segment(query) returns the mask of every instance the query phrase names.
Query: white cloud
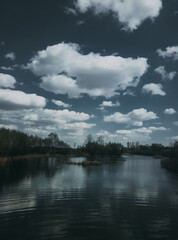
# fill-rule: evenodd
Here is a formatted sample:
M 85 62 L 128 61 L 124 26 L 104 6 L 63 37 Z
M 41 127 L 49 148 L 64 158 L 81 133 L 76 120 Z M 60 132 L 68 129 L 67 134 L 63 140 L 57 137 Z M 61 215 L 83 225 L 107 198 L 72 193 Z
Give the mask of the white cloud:
M 82 122 L 90 119 L 92 117 L 91 116 L 85 113 L 81 112 L 69 111 L 68 109 L 60 110 L 45 109 L 41 108 L 37 109 L 33 108 L 35 109 L 25 109 L 12 111 L 2 111 L 2 119 L 0 119 L 4 121 L 6 120 L 13 121 L 11 122 L 15 121 L 28 124 L 40 126 L 40 125 L 44 127 L 48 126 L 55 124 L 61 124 L 62 128 L 65 126 L 62 124 L 77 122 Z M 11 118 L 8 116 L 11 116 L 14 115 L 14 116 L 15 117 Z
M 154 131 L 163 131 L 167 130 L 166 128 L 162 127 L 157 127 L 159 128 L 155 127 L 151 127 L 145 128 L 147 127 L 144 127 L 135 129 L 127 130 L 117 130 L 116 133 L 119 134 L 126 135 L 136 133 L 142 134 L 145 133 L 149 133 L 149 134 L 153 132 Z
M 178 136 L 174 136 L 173 135 L 172 140 L 178 141 Z
M 165 51 L 160 49 L 157 50 L 157 52 L 160 57 L 167 58 L 172 58 L 174 60 L 178 60 L 178 46 L 174 46 L 170 47 L 167 47 Z
M 12 129 L 13 131 L 13 129 L 17 130 L 17 126 L 15 125 L 14 125 L 10 124 L 12 125 L 0 124 L 0 128 Z
M 175 113 L 176 113 L 175 109 L 171 108 L 167 108 L 169 109 L 165 109 L 164 112 L 166 114 L 171 115 Z
M 111 101 L 103 101 L 99 106 L 99 108 L 97 109 L 104 111 L 105 108 L 108 107 L 115 107 L 120 106 L 120 103 L 118 101 L 115 103 L 114 103 Z
M 82 91 L 83 90 L 79 89 L 76 83 L 76 80 L 73 79 L 65 76 L 66 75 L 49 75 L 41 78 L 42 80 L 40 87 L 48 91 L 52 92 L 56 94 L 69 94 L 67 95 L 71 98 L 76 97 L 76 98 L 80 96 L 80 94 Z
M 144 91 L 142 92 L 151 93 L 153 95 L 159 95 L 164 96 L 167 94 L 162 90 L 163 86 L 161 84 L 157 84 L 152 83 L 148 84 L 145 84 L 142 89 Z
M 56 122 L 70 122 L 75 120 L 76 121 L 84 121 L 89 119 L 91 117 L 88 114 L 84 113 L 77 112 L 73 111 L 70 111 L 66 109 L 62 110 L 58 110 L 44 109 L 43 112 L 44 114 L 45 112 L 46 116 L 51 116 L 49 117 L 55 119 Z
M 144 127 L 133 129 L 126 129 L 118 130 L 113 134 L 107 131 L 103 130 L 100 131 L 95 135 L 99 136 L 103 136 L 106 142 L 110 142 L 108 141 L 115 142 L 121 142 L 122 144 L 126 144 L 129 140 L 129 142 L 133 142 L 140 141 L 141 143 L 146 142 L 151 139 L 151 134 L 157 131 L 166 131 L 170 130 L 164 127 L 154 127 L 150 126 L 152 127 Z
M 162 79 L 166 80 L 166 79 L 170 80 L 174 80 L 173 79 L 177 73 L 178 72 L 174 71 L 169 73 L 167 73 L 164 66 L 159 66 L 159 67 L 155 69 L 155 72 L 161 75 Z
M 21 91 L 12 90 L 6 89 L 0 89 L 0 109 L 9 110 L 21 109 L 40 108 L 45 106 L 46 105 L 46 101 L 45 98 L 42 97 L 35 94 L 27 94 Z
M 136 95 L 129 89 L 127 89 L 123 94 L 123 96 L 127 95 L 134 96 Z
M 85 24 L 85 21 L 84 20 L 80 20 L 76 22 L 76 25 L 79 26 Z
M 29 114 L 27 113 L 24 118 L 26 120 L 31 121 L 35 123 L 36 121 L 42 124 L 42 125 L 48 123 L 48 124 L 53 123 L 64 124 L 75 121 L 82 121 L 89 120 L 90 118 L 89 114 L 72 111 L 67 110 L 69 109 L 60 110 L 44 109 L 40 109 L 39 111 L 34 114 L 29 113 Z
M 147 121 L 152 120 L 158 118 L 156 114 L 153 112 L 149 112 L 145 109 L 143 108 L 139 108 L 141 109 L 135 109 L 130 112 L 126 114 L 123 114 L 119 112 L 117 112 L 109 116 L 105 116 L 104 119 L 105 122 L 114 122 L 122 124 L 126 124 L 136 126 L 142 126 L 144 121 Z
M 104 142 L 107 142 L 105 143 L 110 142 L 114 142 L 119 143 L 117 142 L 121 143 L 121 139 L 119 139 L 117 134 L 115 133 L 113 134 L 105 130 L 100 130 L 100 131 L 96 133 L 96 137 L 102 136 L 104 138 Z
M 77 142 L 77 144 L 83 144 L 86 133 L 87 130 L 93 128 L 97 124 L 93 124 L 84 122 L 76 122 L 61 124 L 53 122 L 53 125 L 48 125 L 47 122 L 45 126 L 41 125 L 38 126 L 38 122 L 36 122 L 37 127 L 35 129 L 33 126 L 27 124 L 27 125 L 24 129 L 24 131 L 31 134 L 35 134 L 39 136 L 45 137 L 51 132 L 56 132 L 61 140 L 62 140 L 68 143 L 69 144 L 73 145 L 74 142 Z
M 138 27 L 144 20 L 148 19 L 152 19 L 152 20 L 159 15 L 160 10 L 162 7 L 162 1 L 160 0 L 124 0 L 126 1 L 120 0 L 76 0 L 75 3 L 76 8 L 81 12 L 84 13 L 90 9 L 94 12 L 95 16 L 101 13 L 107 13 L 105 14 L 112 12 L 114 17 L 120 22 L 124 25 L 124 29 L 128 29 L 132 31 L 138 28 Z
M 14 86 L 16 82 L 15 78 L 12 76 L 8 74 L 6 74 L 0 73 L 0 87 L 7 88 L 12 88 L 16 87 Z
M 93 123 L 88 123 L 84 121 L 88 121 L 93 117 L 85 113 L 81 112 L 70 111 L 66 109 L 62 110 L 57 110 L 38 108 L 38 109 L 35 108 L 31 109 L 16 109 L 13 111 L 5 110 L 1 110 L 0 121 L 5 122 L 9 125 L 17 125 L 19 129 L 31 134 L 35 134 L 40 136 L 45 137 L 51 132 L 56 132 L 59 136 L 59 138 L 71 144 L 74 140 L 81 144 L 84 139 L 85 131 L 97 125 Z
M 8 59 L 12 60 L 13 62 L 16 58 L 16 56 L 14 52 L 10 52 L 10 53 L 5 54 L 5 58 Z
M 150 139 L 150 136 L 153 132 L 158 131 L 165 131 L 169 130 L 169 129 L 162 127 L 151 127 L 145 128 L 147 127 L 143 127 L 141 128 L 126 130 L 117 130 L 116 132 L 118 135 L 120 139 L 122 139 L 123 142 L 132 141 L 139 141 L 144 142 Z
M 73 130 L 79 129 L 89 129 L 97 125 L 95 124 L 83 122 L 75 122 L 73 123 L 69 123 L 65 124 L 64 129 L 71 130 L 75 131 L 74 132 L 75 135 L 76 131 Z M 71 133 L 73 132 L 70 132 L 71 136 L 72 135 Z
M 52 102 L 56 105 L 62 107 L 67 108 L 71 107 L 71 105 L 58 100 L 54 100 L 53 98 Z
M 98 106 L 105 107 L 111 107 L 120 106 L 120 103 L 118 101 L 115 103 L 114 103 L 111 101 L 104 101 Z
M 25 68 L 29 69 L 36 75 L 41 76 L 42 81 L 40 86 L 46 90 L 51 91 L 57 94 L 67 94 L 71 97 L 79 97 L 82 93 L 86 93 L 93 97 L 100 96 L 110 97 L 118 94 L 117 90 L 125 90 L 128 86 L 136 87 L 139 82 L 141 77 L 147 70 L 148 66 L 146 58 L 139 58 L 135 59 L 131 58 L 123 58 L 119 56 L 101 56 L 100 54 L 90 53 L 84 56 L 80 51 L 79 45 L 73 44 L 60 43 L 56 45 L 47 47 L 46 50 L 40 51 L 30 61 Z
M 176 126 L 178 126 L 178 121 L 175 121 L 173 124 Z
M 66 7 L 64 10 L 65 13 L 67 14 L 71 14 L 75 16 L 77 15 L 77 13 L 75 9 Z
M 7 67 L 4 66 L 0 67 L 0 69 L 8 71 L 13 71 L 13 68 L 11 67 Z

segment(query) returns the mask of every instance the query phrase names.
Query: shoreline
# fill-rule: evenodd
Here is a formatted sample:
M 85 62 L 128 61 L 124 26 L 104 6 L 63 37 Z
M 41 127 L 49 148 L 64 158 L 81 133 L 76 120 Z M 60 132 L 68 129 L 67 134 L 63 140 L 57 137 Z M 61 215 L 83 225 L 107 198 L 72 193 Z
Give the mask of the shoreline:
M 3 162 L 15 160 L 28 160 L 38 158 L 47 158 L 54 157 L 59 158 L 64 157 L 68 158 L 69 157 L 88 157 L 88 155 L 83 153 L 84 154 L 52 154 L 46 153 L 48 154 L 31 154 L 23 155 L 8 157 L 0 157 L 0 162 Z
M 177 173 L 178 173 L 178 159 L 174 158 L 165 158 L 161 160 L 161 167 L 172 172 Z
M 121 158 L 122 156 L 123 155 L 119 156 L 115 155 L 116 156 L 110 156 L 106 155 L 106 156 L 101 155 L 91 156 L 89 154 L 85 153 L 77 153 L 61 154 L 53 154 L 48 153 L 44 154 L 29 154 L 16 156 L 8 157 L 0 157 L 0 163 L 3 162 L 15 160 L 28 160 L 38 158 L 62 158 L 83 157 L 94 158 L 92 157 L 97 158 L 110 157 Z M 89 161 L 88 159 L 87 161 Z

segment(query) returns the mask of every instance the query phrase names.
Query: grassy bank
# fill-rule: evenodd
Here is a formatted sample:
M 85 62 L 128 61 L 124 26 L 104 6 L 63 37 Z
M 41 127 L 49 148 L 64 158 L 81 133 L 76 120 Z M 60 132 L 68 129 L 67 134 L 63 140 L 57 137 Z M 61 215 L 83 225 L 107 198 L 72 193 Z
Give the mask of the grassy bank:
M 47 153 L 45 154 L 29 154 L 16 156 L 8 157 L 0 157 L 0 162 L 3 162 L 13 160 L 21 160 L 26 159 L 28 160 L 38 158 L 48 158 L 52 157 L 59 158 L 63 157 L 67 158 L 74 157 L 88 157 L 88 154 L 83 153 L 79 154 L 77 153 L 61 154 L 53 154 Z
M 178 173 L 178 159 L 174 158 L 165 158 L 161 160 L 161 167 L 165 168 L 173 172 Z

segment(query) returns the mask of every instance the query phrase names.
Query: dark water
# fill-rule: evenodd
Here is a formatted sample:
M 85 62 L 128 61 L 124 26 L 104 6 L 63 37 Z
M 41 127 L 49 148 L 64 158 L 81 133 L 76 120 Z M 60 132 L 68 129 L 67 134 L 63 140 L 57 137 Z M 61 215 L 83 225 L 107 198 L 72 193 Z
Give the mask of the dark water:
M 130 240 L 159 239 L 178 240 L 178 175 L 168 172 L 160 167 L 160 160 L 149 157 L 137 156 L 127 156 L 125 161 L 84 168 L 80 166 L 64 164 L 62 160 L 57 159 L 22 161 L 16 161 L 0 165 L 0 239 L 13 240 L 30 239 L 34 240 L 39 239 L 85 239 L 89 240 L 96 239 L 113 239 Z

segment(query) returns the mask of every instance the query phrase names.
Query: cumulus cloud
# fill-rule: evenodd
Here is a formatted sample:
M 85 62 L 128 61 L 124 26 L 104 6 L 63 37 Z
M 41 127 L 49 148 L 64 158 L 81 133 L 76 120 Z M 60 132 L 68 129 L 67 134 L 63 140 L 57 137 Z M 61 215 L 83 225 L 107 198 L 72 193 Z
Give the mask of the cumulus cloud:
M 45 106 L 46 105 L 46 101 L 44 97 L 39 96 L 35 94 L 27 94 L 21 91 L 12 90 L 6 89 L 0 89 L 0 109 L 7 110 L 25 109 L 36 108 L 40 108 Z
M 159 66 L 159 67 L 155 69 L 155 72 L 161 75 L 162 79 L 164 80 L 168 79 L 169 80 L 173 80 L 174 76 L 175 77 L 177 73 L 176 71 L 169 72 L 171 73 L 166 72 L 165 67 L 163 66 Z
M 0 128 L 12 129 L 13 131 L 13 129 L 17 130 L 17 126 L 15 125 L 14 125 L 10 124 L 12 125 L 0 124 Z
M 12 52 L 5 54 L 4 58 L 5 57 L 7 59 L 9 59 L 13 61 L 16 59 L 16 56 L 14 52 Z
M 169 130 L 169 129 L 162 127 L 151 127 L 145 128 L 147 127 L 143 127 L 141 128 L 126 130 L 117 130 L 116 132 L 121 139 L 126 142 L 129 141 L 139 141 L 143 142 L 149 140 L 150 138 L 150 136 L 153 132 L 158 131 L 165 131 Z
M 134 92 L 129 89 L 127 89 L 123 94 L 123 96 L 127 95 L 134 96 L 136 95 L 133 93 Z
M 120 103 L 118 101 L 115 103 L 114 103 L 111 101 L 104 101 L 98 106 L 105 107 L 111 107 L 120 106 Z
M 145 128 L 147 127 L 143 127 L 141 128 L 126 130 L 118 130 L 115 132 L 119 134 L 126 135 L 136 133 L 142 133 L 140 134 L 145 133 L 152 133 L 154 131 L 163 131 L 167 130 L 166 128 L 162 127 L 151 127 Z
M 167 58 L 172 58 L 174 60 L 178 60 L 178 46 L 170 46 L 172 47 L 167 47 L 166 50 L 164 50 L 158 49 L 157 52 L 160 57 Z
M 72 8 L 66 7 L 64 10 L 65 13 L 67 14 L 71 14 L 75 16 L 77 15 L 77 14 L 76 10 Z
M 117 142 L 121 142 L 122 144 L 126 143 L 125 144 L 129 141 L 130 142 L 134 142 L 139 141 L 142 143 L 147 141 L 151 139 L 151 134 L 157 131 L 166 131 L 170 130 L 164 127 L 155 127 L 149 126 L 151 127 L 145 127 L 130 129 L 118 130 L 117 129 L 115 133 L 111 133 L 107 131 L 103 130 L 100 131 L 95 135 L 99 136 L 103 136 L 106 141 Z
M 51 132 L 55 132 L 59 135 L 60 139 L 67 141 L 68 143 L 72 143 L 74 140 L 81 144 L 84 139 L 85 131 L 95 126 L 95 123 L 90 123 L 86 122 L 93 117 L 85 113 L 81 112 L 70 111 L 66 109 L 62 110 L 56 110 L 40 108 L 36 109 L 35 107 L 31 109 L 15 109 L 14 111 L 6 110 L 1 110 L 1 114 L 0 118 L 1 122 L 5 122 L 9 125 L 17 125 L 19 129 L 31 134 L 35 134 L 40 136 L 45 137 Z
M 46 90 L 58 94 L 67 94 L 71 97 L 79 97 L 82 93 L 86 93 L 91 96 L 101 96 L 110 97 L 118 94 L 117 90 L 125 90 L 128 86 L 136 87 L 139 82 L 141 77 L 147 70 L 148 66 L 146 58 L 139 58 L 135 59 L 131 58 L 123 58 L 119 56 L 103 56 L 92 52 L 86 55 L 82 54 L 79 45 L 73 44 L 60 43 L 60 44 L 47 47 L 46 50 L 40 51 L 32 58 L 25 68 L 30 69 L 35 75 L 40 76 L 42 81 L 40 86 Z
M 115 103 L 114 103 L 111 101 L 103 101 L 99 106 L 99 108 L 98 109 L 103 111 L 106 107 L 115 107 L 120 106 L 120 103 L 118 101 Z
M 58 100 L 54 100 L 53 98 L 52 102 L 56 105 L 62 107 L 67 108 L 71 107 L 71 105 Z
M 32 108 L 34 109 L 23 109 L 21 110 L 17 109 L 13 111 L 3 110 L 1 112 L 1 120 L 4 121 L 10 121 L 14 123 L 18 123 L 26 125 L 33 127 L 37 127 L 46 129 L 47 127 L 51 128 L 52 127 L 62 129 L 69 127 L 72 128 L 72 124 L 77 125 L 76 122 L 78 122 L 82 123 L 83 127 L 88 128 L 88 127 L 87 123 L 83 122 L 88 120 L 92 117 L 91 116 L 85 113 L 81 112 L 69 111 L 68 109 L 60 110 L 56 110 L 40 108 L 38 109 Z M 79 123 L 78 126 L 80 126 Z
M 1 87 L 6 88 L 13 88 L 16 86 L 14 86 L 16 82 L 16 79 L 12 76 L 8 74 L 6 74 L 0 73 L 0 87 L 3 88 Z
M 4 66 L 0 67 L 0 69 L 7 71 L 13 71 L 13 68 L 11 67 L 7 67 Z
M 90 117 L 88 114 L 84 113 L 77 112 L 73 111 L 70 111 L 66 109 L 62 110 L 61 110 L 43 109 L 42 109 L 37 113 L 36 111 L 35 115 L 30 113 L 30 114 L 27 113 L 24 118 L 25 120 L 34 121 L 34 122 L 37 121 L 41 122 L 46 123 L 46 121 L 49 123 L 59 123 L 64 124 L 68 122 L 75 121 L 84 121 L 89 119 Z M 37 119 L 36 117 L 37 115 Z
M 171 108 L 168 108 L 164 110 L 164 113 L 170 115 L 174 114 L 175 113 L 176 113 L 175 109 Z
M 86 23 L 85 22 L 84 20 L 80 20 L 76 22 L 77 27 L 78 26 L 80 26 Z
M 79 128 L 84 129 L 82 128 L 89 129 L 97 125 L 93 123 L 79 122 L 75 122 L 73 123 L 69 123 L 64 126 L 64 129 L 68 129 L 69 130 Z
M 59 138 L 60 139 L 66 142 L 72 146 L 73 146 L 74 142 L 75 142 L 78 144 L 83 144 L 85 139 L 86 134 L 87 136 L 87 131 L 92 128 L 95 127 L 95 124 L 93 124 L 82 122 L 77 122 L 79 123 L 66 124 L 61 126 L 61 125 L 48 126 L 44 127 L 45 126 L 40 126 L 36 128 L 27 126 L 28 127 L 24 128 L 24 131 L 30 134 L 34 134 L 42 137 L 46 137 L 50 132 L 55 132 L 58 134 Z
M 100 130 L 100 131 L 96 133 L 96 137 L 98 137 L 102 136 L 104 138 L 104 142 L 117 142 L 115 143 L 120 142 L 121 144 L 121 139 L 118 139 L 118 135 L 115 133 L 111 133 L 105 130 Z
M 152 83 L 148 84 L 145 84 L 142 89 L 143 92 L 147 93 L 151 93 L 153 95 L 159 95 L 164 96 L 167 94 L 162 90 L 163 86 L 161 84 L 157 84 Z
M 141 109 L 135 109 L 130 112 L 126 114 L 123 114 L 119 112 L 117 112 L 109 116 L 104 116 L 104 121 L 107 122 L 115 122 L 117 123 L 130 125 L 137 126 L 142 126 L 144 121 L 147 121 L 152 120 L 158 118 L 156 114 L 153 112 L 149 112 L 145 109 L 143 108 L 139 108 Z
M 175 121 L 173 124 L 176 126 L 178 126 L 178 121 Z
M 124 25 L 124 29 L 133 31 L 133 30 L 138 28 L 138 27 L 144 20 L 148 19 L 152 19 L 152 20 L 158 16 L 161 8 L 162 8 L 162 1 L 160 0 L 124 0 L 126 1 L 120 0 L 76 0 L 75 3 L 76 8 L 81 12 L 84 13 L 90 9 L 92 10 L 95 15 L 97 15 L 101 13 L 107 14 L 108 13 L 113 13 L 113 17 L 115 18 Z
M 178 136 L 174 136 L 173 135 L 172 140 L 178 141 Z
M 79 97 L 82 92 L 82 90 L 78 88 L 76 81 L 77 80 L 75 80 L 64 75 L 49 75 L 41 78 L 42 80 L 40 87 L 47 91 L 54 92 L 52 93 L 59 94 L 69 94 L 67 95 L 71 98 L 75 97 L 75 98 Z

